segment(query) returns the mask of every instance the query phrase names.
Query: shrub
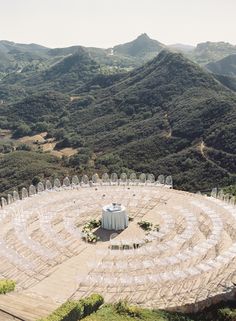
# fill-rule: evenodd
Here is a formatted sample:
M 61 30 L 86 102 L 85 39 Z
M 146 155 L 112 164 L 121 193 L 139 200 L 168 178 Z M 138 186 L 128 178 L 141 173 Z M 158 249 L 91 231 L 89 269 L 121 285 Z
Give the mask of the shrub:
M 125 301 L 120 301 L 116 303 L 115 302 L 114 307 L 117 313 L 122 315 L 123 314 L 127 315 L 131 317 L 141 317 L 141 309 L 135 306 L 131 306 Z
M 50 126 L 50 124 L 44 121 L 42 122 L 38 122 L 34 125 L 33 130 L 37 133 L 43 132 L 47 132 Z
M 11 280 L 7 280 L 8 279 L 4 280 L 0 280 L 0 294 L 6 294 L 8 292 L 14 291 L 15 287 L 15 281 Z
M 29 145 L 25 144 L 21 144 L 16 147 L 17 152 L 18 150 L 31 151 L 31 147 Z
M 102 305 L 104 301 L 103 297 L 98 294 L 92 294 L 90 297 L 76 301 L 68 301 L 63 304 L 47 317 L 39 320 L 40 321 L 77 321 L 94 312 Z
M 229 309 L 231 308 L 221 308 L 223 309 L 219 309 L 218 312 L 219 321 L 232 321 L 236 320 L 236 311 L 234 310 Z
M 18 138 L 29 135 L 31 132 L 31 128 L 26 124 L 23 123 L 19 125 L 14 132 L 13 135 L 14 138 Z
M 82 306 L 79 302 L 73 301 L 67 301 L 54 311 L 52 314 L 45 318 L 40 320 L 41 321 L 76 321 L 80 319 L 83 315 L 83 311 Z
M 104 302 L 104 300 L 102 296 L 98 294 L 93 294 L 88 298 L 80 300 L 83 306 L 83 317 L 84 317 L 96 311 Z

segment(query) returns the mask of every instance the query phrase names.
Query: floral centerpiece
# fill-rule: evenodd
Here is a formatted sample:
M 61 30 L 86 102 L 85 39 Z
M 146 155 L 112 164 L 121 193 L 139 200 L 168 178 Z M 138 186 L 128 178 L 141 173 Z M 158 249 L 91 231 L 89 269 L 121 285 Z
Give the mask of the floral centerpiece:
M 83 240 L 84 240 L 89 243 L 96 243 L 100 239 L 97 235 L 93 233 L 93 230 L 101 226 L 101 220 L 97 220 L 93 219 L 94 220 L 91 220 L 84 225 L 82 229 L 83 237 L 82 235 Z

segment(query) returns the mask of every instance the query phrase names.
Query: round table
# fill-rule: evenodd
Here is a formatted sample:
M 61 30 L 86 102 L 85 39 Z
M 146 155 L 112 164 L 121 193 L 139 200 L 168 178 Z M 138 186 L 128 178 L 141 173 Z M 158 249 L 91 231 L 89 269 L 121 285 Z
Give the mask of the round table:
M 102 228 L 109 230 L 116 230 L 116 231 L 120 230 L 124 230 L 128 225 L 128 217 L 125 206 L 118 206 L 113 204 L 109 204 L 109 205 L 104 206 L 102 212 Z

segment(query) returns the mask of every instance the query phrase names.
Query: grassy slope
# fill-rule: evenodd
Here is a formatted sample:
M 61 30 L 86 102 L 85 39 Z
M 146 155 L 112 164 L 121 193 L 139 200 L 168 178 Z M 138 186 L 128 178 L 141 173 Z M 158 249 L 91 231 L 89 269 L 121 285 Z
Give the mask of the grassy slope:
M 139 312 L 139 316 L 133 317 L 125 313 L 120 315 L 116 310 L 113 305 L 106 305 L 99 310 L 95 313 L 85 318 L 84 321 L 138 321 L 236 321 L 236 303 L 226 303 L 222 304 L 208 308 L 204 311 L 193 315 L 188 315 L 179 313 L 175 313 L 160 311 L 155 311 L 147 309 L 143 309 L 137 308 Z
M 118 314 L 112 305 L 107 305 L 95 313 L 85 318 L 84 321 L 125 321 L 130 320 L 137 321 L 141 320 L 150 321 L 167 321 L 166 316 L 165 318 L 164 313 L 160 312 L 154 312 L 150 310 L 144 309 L 141 312 L 141 313 L 140 317 L 131 317 L 126 314 Z

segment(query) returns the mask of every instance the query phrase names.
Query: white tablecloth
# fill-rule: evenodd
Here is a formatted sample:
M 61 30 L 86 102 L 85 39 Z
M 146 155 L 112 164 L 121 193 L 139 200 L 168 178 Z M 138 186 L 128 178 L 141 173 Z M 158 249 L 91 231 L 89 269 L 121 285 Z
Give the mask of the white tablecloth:
M 110 205 L 103 206 L 102 215 L 102 228 L 110 230 L 124 230 L 128 225 L 128 216 L 126 210 L 127 209 L 123 206 L 121 206 L 119 210 L 115 210 L 115 209 L 111 203 Z

